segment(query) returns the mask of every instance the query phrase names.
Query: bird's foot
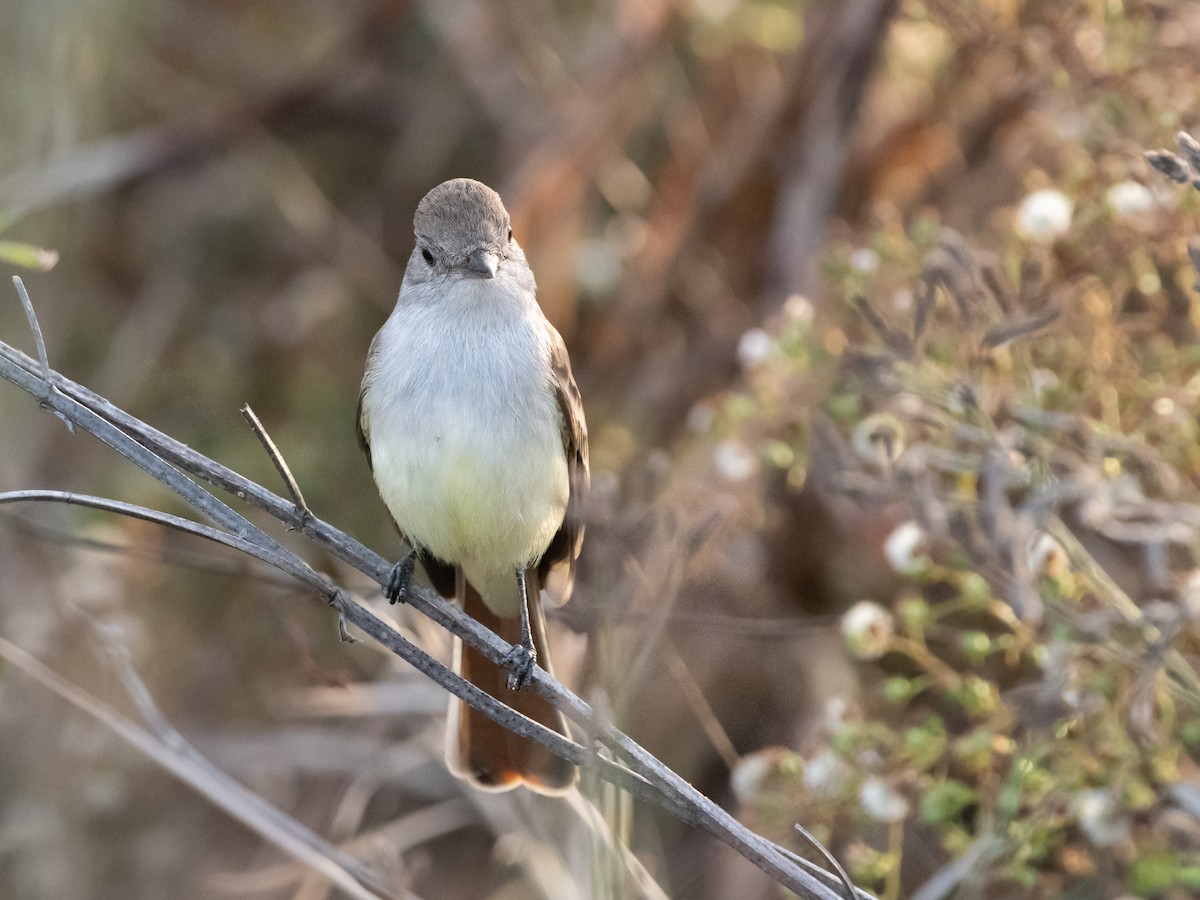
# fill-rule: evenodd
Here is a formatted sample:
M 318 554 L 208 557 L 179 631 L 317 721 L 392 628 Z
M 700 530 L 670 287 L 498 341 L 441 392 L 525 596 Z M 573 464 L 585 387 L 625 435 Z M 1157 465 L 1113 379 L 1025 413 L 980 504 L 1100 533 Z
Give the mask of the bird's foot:
M 519 691 L 529 684 L 536 664 L 537 656 L 532 646 L 528 647 L 519 644 L 513 646 L 505 658 L 504 665 L 509 671 L 508 682 L 509 690 Z
M 384 591 L 385 597 L 393 604 L 405 602 L 406 594 L 413 575 L 415 556 L 414 550 L 398 561 L 391 570 Z

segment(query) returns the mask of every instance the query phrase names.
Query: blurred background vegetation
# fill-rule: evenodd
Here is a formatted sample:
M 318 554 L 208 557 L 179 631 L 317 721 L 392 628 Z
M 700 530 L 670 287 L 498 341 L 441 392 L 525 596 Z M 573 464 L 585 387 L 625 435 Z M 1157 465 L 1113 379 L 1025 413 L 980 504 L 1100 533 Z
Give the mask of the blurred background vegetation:
M 48 272 L 21 270 L 42 319 L 52 365 L 159 428 L 271 487 L 276 476 L 237 409 L 250 402 L 279 444 L 316 513 L 392 557 L 400 550 L 354 440 L 353 416 L 366 345 L 395 302 L 417 200 L 442 178 L 471 175 L 500 190 L 539 280 L 541 303 L 567 340 L 589 417 L 595 487 L 577 597 L 555 615 L 558 674 L 670 765 L 771 837 L 799 848 L 794 821 L 823 838 L 863 886 L 888 897 L 1185 897 L 1200 892 L 1200 576 L 1197 572 L 1200 380 L 1195 280 L 1198 191 L 1153 172 L 1142 153 L 1200 128 L 1200 6 L 1188 0 L 678 0 L 426 0 L 16 0 L 0 7 L 0 239 L 58 253 Z M 326 607 L 245 561 L 143 524 L 75 510 L 7 507 L 0 515 L 0 634 L 112 703 L 128 708 L 103 647 L 123 647 L 171 721 L 222 768 L 421 898 L 638 896 L 629 876 L 565 804 L 469 792 L 442 771 L 442 696 L 368 643 L 342 644 Z M 0 895 L 25 898 L 322 896 L 327 890 L 195 794 L 12 669 L 0 669 Z M 18 389 L 0 386 L 0 489 L 53 486 L 181 511 L 162 489 L 87 436 L 70 436 Z M 765 876 L 706 836 L 584 785 L 671 898 L 779 897 Z M 33 349 L 13 295 L 0 306 L 0 337 Z M 426 647 L 449 652 L 438 630 L 393 611 Z M 296 545 L 373 603 L 379 590 Z

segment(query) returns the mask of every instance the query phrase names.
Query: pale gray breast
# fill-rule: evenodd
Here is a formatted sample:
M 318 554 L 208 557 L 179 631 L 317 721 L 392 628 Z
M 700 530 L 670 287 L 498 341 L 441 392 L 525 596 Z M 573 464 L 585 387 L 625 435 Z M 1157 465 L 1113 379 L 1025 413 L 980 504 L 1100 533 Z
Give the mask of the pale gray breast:
M 381 428 L 437 439 L 447 429 L 457 435 L 472 430 L 485 440 L 510 439 L 541 442 L 558 433 L 558 414 L 551 384 L 548 341 L 544 321 L 534 300 L 513 296 L 495 281 L 471 280 L 449 285 L 424 285 L 414 303 L 403 299 L 381 332 L 368 379 L 367 403 L 373 438 Z M 440 295 L 435 299 L 422 295 L 440 287 Z

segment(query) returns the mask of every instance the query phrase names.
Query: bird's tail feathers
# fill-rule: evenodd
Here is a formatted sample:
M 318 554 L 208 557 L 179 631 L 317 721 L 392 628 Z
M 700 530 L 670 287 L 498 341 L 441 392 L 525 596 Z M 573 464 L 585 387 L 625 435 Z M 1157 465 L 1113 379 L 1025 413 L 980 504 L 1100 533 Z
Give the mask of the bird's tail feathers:
M 542 795 L 562 795 L 578 781 L 578 767 L 558 757 L 539 744 L 515 734 L 456 698 L 452 698 L 447 733 L 446 759 L 451 772 L 485 790 L 499 792 L 523 785 Z M 508 687 L 508 670 L 455 638 L 454 667 L 467 681 L 534 721 L 567 736 L 566 718 L 545 698 L 529 687 L 516 692 Z M 501 617 L 493 613 L 474 586 L 459 572 L 456 595 L 464 611 L 508 642 L 516 645 L 521 639 L 520 618 Z M 526 574 L 532 636 L 539 666 L 552 674 L 546 635 L 546 623 L 540 600 L 540 588 L 536 568 L 531 567 Z

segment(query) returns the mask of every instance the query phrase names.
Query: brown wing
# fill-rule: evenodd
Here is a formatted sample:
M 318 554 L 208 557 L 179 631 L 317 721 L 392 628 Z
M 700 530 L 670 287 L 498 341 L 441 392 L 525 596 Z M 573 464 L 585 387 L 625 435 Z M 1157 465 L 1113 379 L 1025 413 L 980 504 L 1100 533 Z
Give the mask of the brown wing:
M 369 438 L 369 424 L 364 419 L 363 403 L 365 392 L 365 384 L 360 390 L 355 419 L 357 439 L 359 445 L 366 456 L 369 469 L 373 470 L 373 466 Z
M 366 456 L 369 469 L 373 472 L 373 463 L 370 445 L 370 435 L 369 422 L 365 419 L 364 402 L 367 385 L 366 372 L 360 387 L 360 391 L 355 416 L 355 421 L 358 444 Z M 377 333 L 372 339 L 368 349 L 366 364 L 366 370 L 370 370 L 375 357 L 379 334 Z
M 557 330 L 547 322 L 551 346 L 551 368 L 560 416 L 560 424 L 570 480 L 570 498 L 564 520 L 537 567 L 542 583 L 558 603 L 568 600 L 573 584 L 575 563 L 580 552 L 584 531 L 580 507 L 590 483 L 587 430 L 581 398 L 571 371 L 570 360 L 564 343 Z

